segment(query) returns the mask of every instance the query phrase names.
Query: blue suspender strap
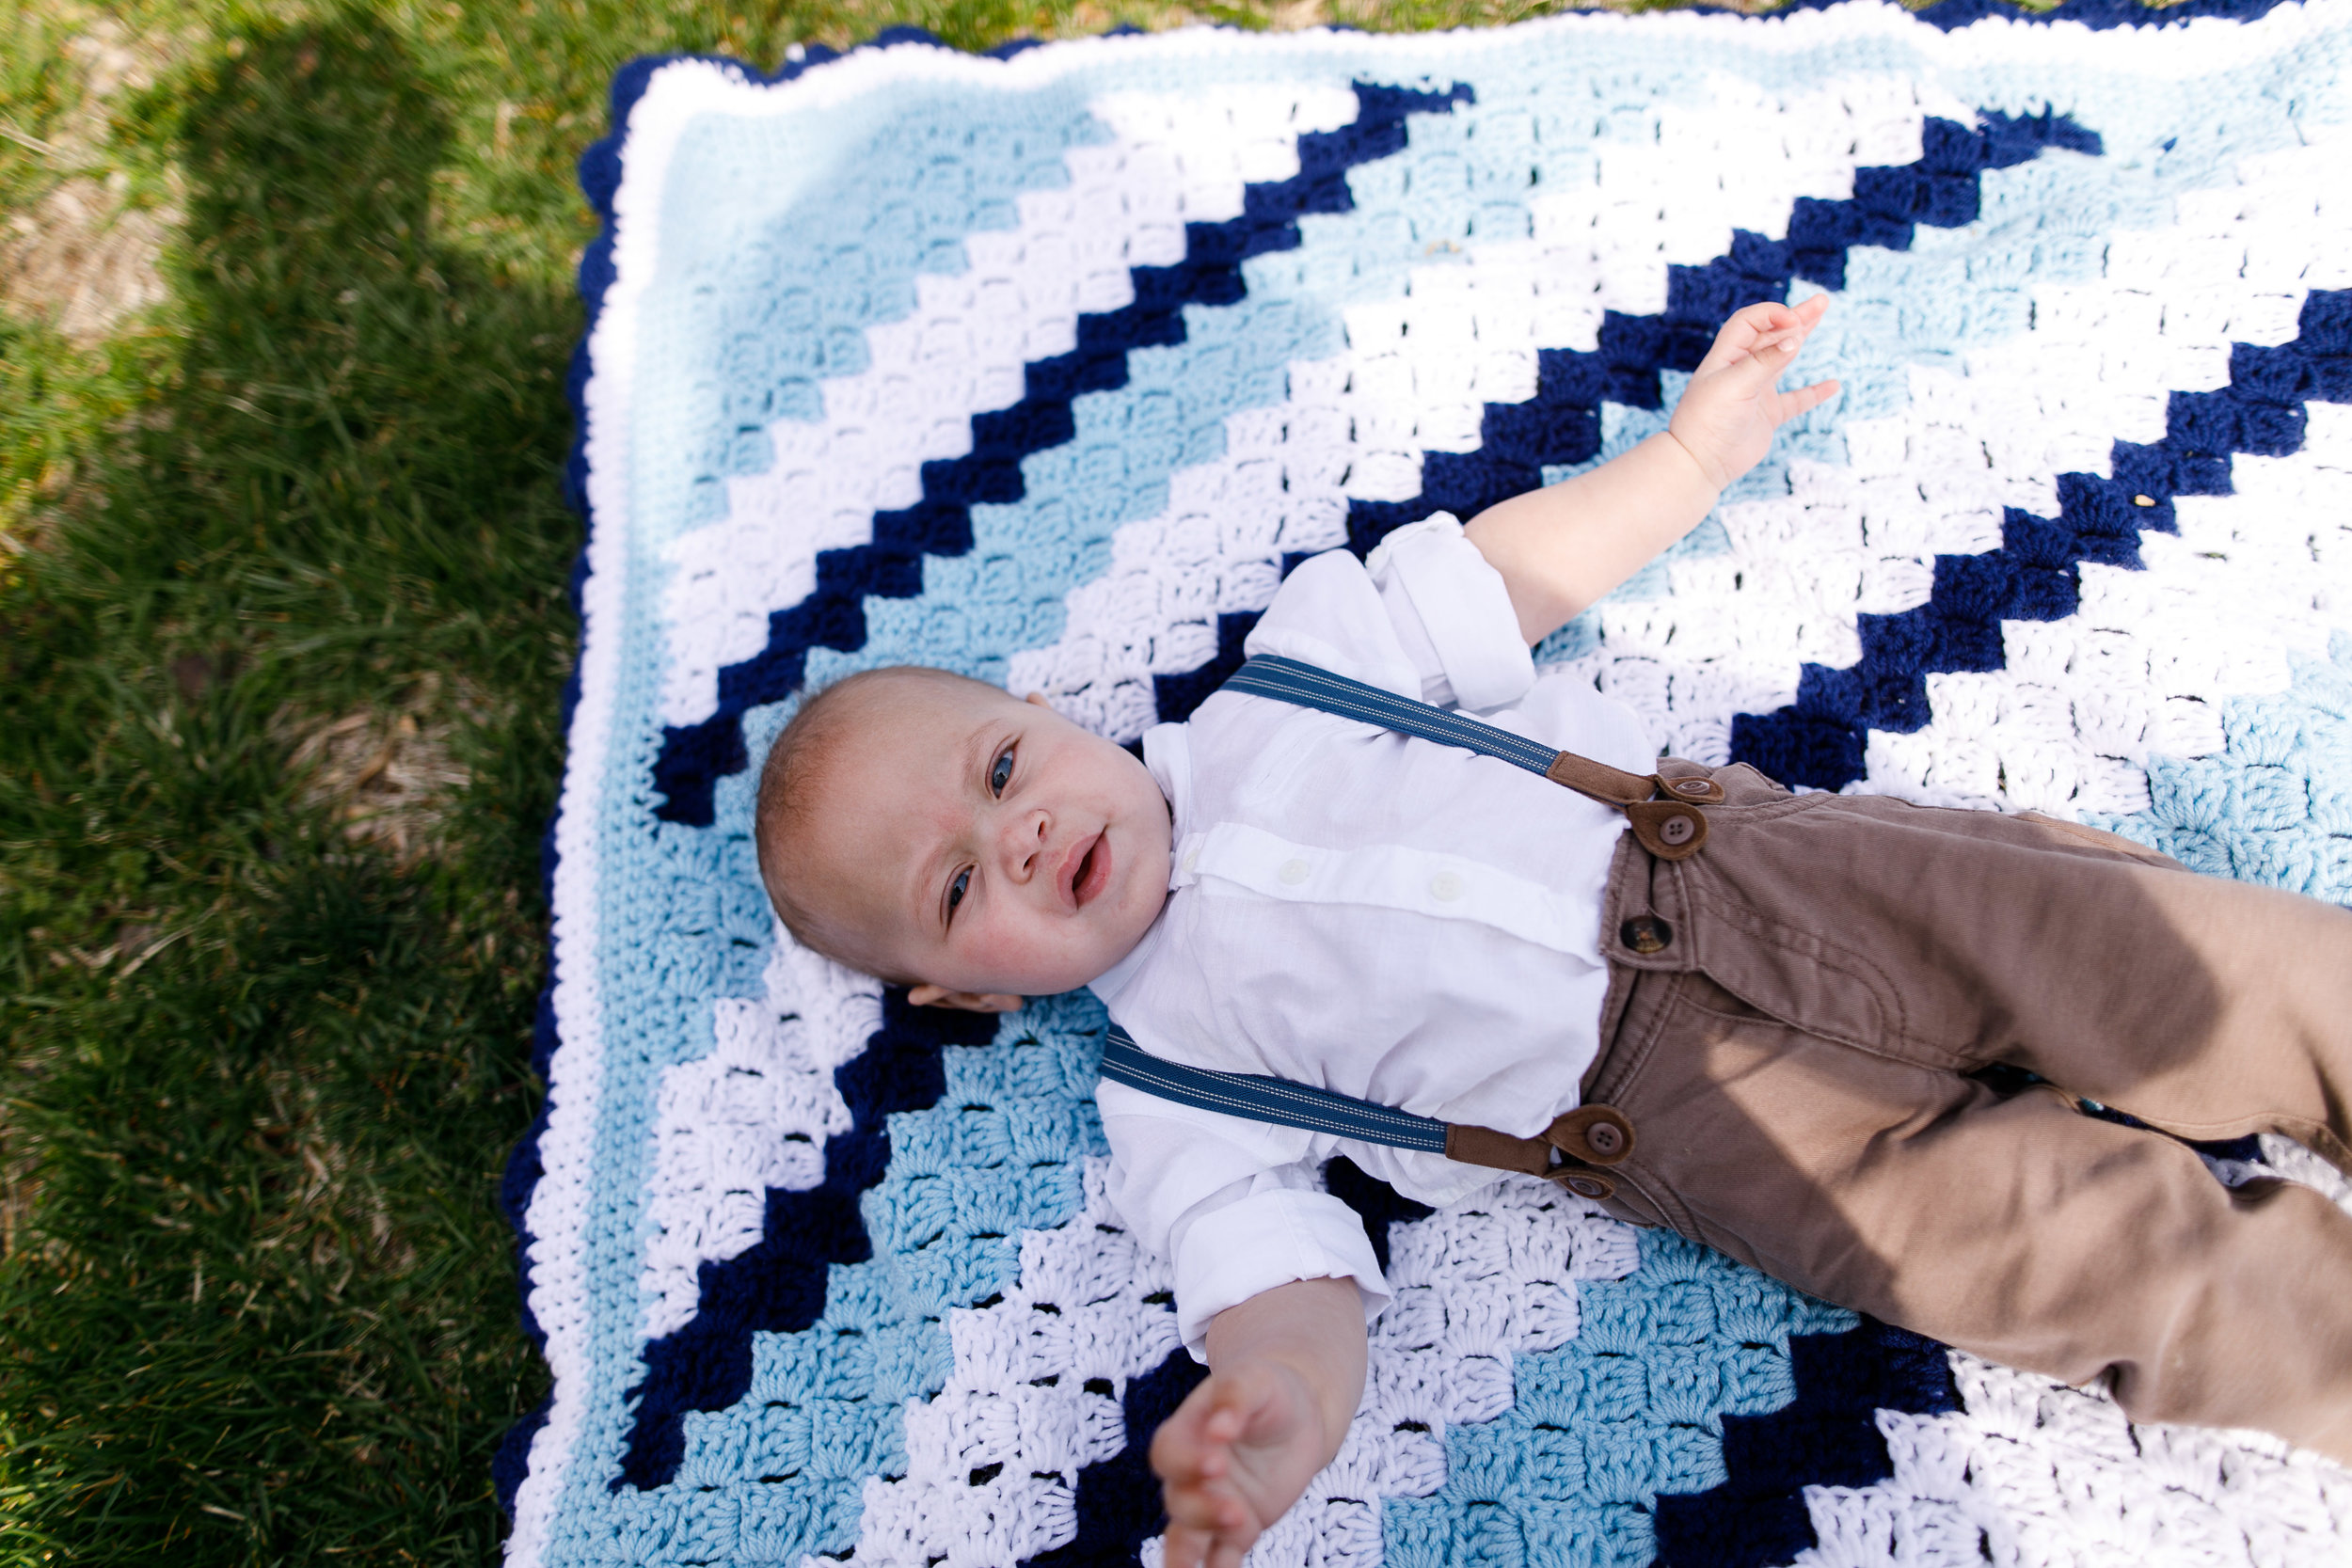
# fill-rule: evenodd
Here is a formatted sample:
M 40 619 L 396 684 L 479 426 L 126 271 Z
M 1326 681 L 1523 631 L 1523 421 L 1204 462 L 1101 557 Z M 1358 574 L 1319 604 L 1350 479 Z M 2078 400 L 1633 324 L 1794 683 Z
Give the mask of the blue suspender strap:
M 1170 1062 L 1145 1052 L 1115 1022 L 1107 1030 L 1100 1066 L 1103 1078 L 1160 1099 L 1230 1116 L 1405 1149 L 1438 1154 L 1462 1163 L 1548 1177 L 1579 1196 L 1597 1200 L 1612 1196 L 1614 1185 L 1594 1166 L 1618 1164 L 1633 1148 L 1632 1127 L 1620 1112 L 1603 1105 L 1586 1105 L 1557 1117 L 1541 1138 L 1524 1138 L 1477 1125 L 1449 1124 L 1339 1093 L 1266 1076 L 1226 1072 Z
M 1222 689 L 1282 701 L 1357 720 L 1389 730 L 1466 749 L 1548 776 L 1559 752 L 1552 748 L 1497 726 L 1297 661 L 1272 655 L 1249 658 Z M 1634 799 L 1646 799 L 1647 789 Z
M 1680 860 L 1697 852 L 1706 841 L 1706 819 L 1696 807 L 1724 800 L 1724 788 L 1704 774 L 1638 775 L 1541 743 L 1474 718 L 1396 694 L 1305 663 L 1273 655 L 1249 658 L 1221 688 L 1311 708 L 1505 761 L 1624 812 L 1638 841 L 1658 859 Z
M 1443 1154 L 1447 1146 L 1447 1123 L 1334 1092 L 1265 1076 L 1231 1073 L 1170 1062 L 1147 1053 L 1115 1022 L 1107 1031 L 1102 1057 L 1102 1077 L 1145 1093 L 1198 1108 L 1241 1117 L 1397 1148 Z

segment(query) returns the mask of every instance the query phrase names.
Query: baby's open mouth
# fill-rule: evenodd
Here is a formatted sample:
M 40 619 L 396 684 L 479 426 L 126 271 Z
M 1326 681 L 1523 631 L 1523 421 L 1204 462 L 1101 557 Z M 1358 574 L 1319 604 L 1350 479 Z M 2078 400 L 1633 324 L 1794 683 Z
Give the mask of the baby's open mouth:
M 1107 886 L 1111 866 L 1111 856 L 1106 831 L 1096 835 L 1077 859 L 1072 878 L 1072 895 L 1074 904 L 1082 908 Z

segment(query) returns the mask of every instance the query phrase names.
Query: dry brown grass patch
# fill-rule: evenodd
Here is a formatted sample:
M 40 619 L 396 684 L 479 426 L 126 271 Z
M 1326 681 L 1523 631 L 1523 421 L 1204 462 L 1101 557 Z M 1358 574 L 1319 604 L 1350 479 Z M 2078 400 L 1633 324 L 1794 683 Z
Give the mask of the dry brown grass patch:
M 427 673 L 414 681 L 407 700 L 392 710 L 370 706 L 308 727 L 293 749 L 292 765 L 304 777 L 303 796 L 308 804 L 326 809 L 351 841 L 383 847 L 404 866 L 439 847 L 450 796 L 471 782 L 469 772 L 455 757 L 451 740 L 458 721 L 481 718 L 479 698 L 461 689 L 445 701 L 440 676 Z
M 43 137 L 16 134 L 10 137 L 63 177 L 30 210 L 12 214 L 0 240 L 0 300 L 22 313 L 45 319 L 78 346 L 94 346 L 134 315 L 165 302 L 168 293 L 159 269 L 163 250 L 182 218 L 178 173 L 167 177 L 171 198 L 157 206 L 131 206 L 132 178 L 121 168 L 106 169 L 111 108 L 124 94 L 151 88 L 181 51 L 176 40 L 136 34 L 111 16 L 96 16 L 63 46 L 80 76 L 80 96 Z

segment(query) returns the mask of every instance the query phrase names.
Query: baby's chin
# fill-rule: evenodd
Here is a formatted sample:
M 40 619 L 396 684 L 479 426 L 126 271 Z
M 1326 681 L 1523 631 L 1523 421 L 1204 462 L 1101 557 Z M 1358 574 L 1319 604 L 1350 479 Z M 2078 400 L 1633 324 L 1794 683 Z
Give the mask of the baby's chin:
M 1036 963 L 1020 966 L 1021 973 L 1002 985 L 984 988 L 1009 994 L 1041 996 L 1078 990 L 1113 970 L 1139 944 L 1156 918 L 1166 892 L 1160 888 L 1158 898 L 1141 897 L 1126 889 L 1114 888 L 1095 903 L 1115 905 L 1102 910 L 1103 924 L 1084 940 Z
M 1136 945 L 1131 942 L 1112 951 L 1073 956 L 1067 959 L 1029 968 L 1015 976 L 1009 976 L 1003 984 L 985 988 L 1001 993 L 1033 996 L 1055 995 L 1081 990 L 1102 975 L 1110 972 Z

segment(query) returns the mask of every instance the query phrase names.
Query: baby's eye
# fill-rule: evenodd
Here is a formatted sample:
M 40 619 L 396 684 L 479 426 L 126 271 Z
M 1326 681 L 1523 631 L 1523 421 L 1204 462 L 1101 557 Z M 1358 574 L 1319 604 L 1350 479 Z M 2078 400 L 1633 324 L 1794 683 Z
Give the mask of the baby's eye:
M 971 872 L 968 868 L 958 873 L 952 882 L 947 896 L 947 909 L 952 912 L 962 900 L 968 888 L 971 876 Z
M 1013 766 L 1013 752 L 1009 748 L 995 759 L 990 777 L 990 786 L 993 794 L 1000 797 L 1009 784 Z

